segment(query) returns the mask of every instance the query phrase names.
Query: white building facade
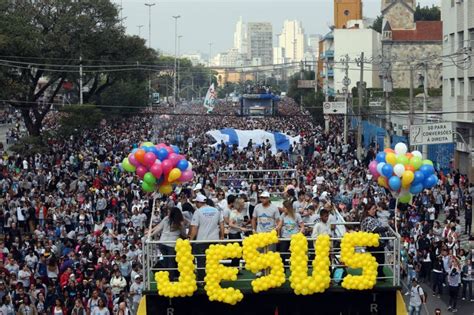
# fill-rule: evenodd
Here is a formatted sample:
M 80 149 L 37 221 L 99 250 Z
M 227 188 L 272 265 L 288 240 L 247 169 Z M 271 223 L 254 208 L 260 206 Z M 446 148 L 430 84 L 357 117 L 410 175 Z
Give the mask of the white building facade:
M 369 60 L 375 58 L 380 54 L 381 44 L 380 34 L 372 29 L 368 28 L 349 28 L 347 29 L 336 29 L 333 31 L 334 37 L 334 49 L 333 53 L 335 62 L 337 63 L 337 67 L 334 67 L 331 73 L 333 76 L 334 87 L 336 94 L 342 93 L 344 85 L 343 80 L 345 76 L 345 70 L 341 61 L 345 59 L 347 54 L 349 57 L 349 66 L 348 77 L 350 81 L 349 87 L 349 91 L 356 86 L 358 81 L 360 81 L 360 73 L 359 68 L 355 62 L 358 57 L 359 59 L 363 51 L 365 59 Z M 364 79 L 367 88 L 381 88 L 378 69 L 378 65 L 368 62 L 364 63 Z
M 280 35 L 278 35 L 278 41 L 279 47 L 283 48 L 285 52 L 286 59 L 290 62 L 298 62 L 304 60 L 305 48 L 305 37 L 304 30 L 300 21 L 294 20 L 285 20 L 284 22 L 282 31 Z
M 246 25 L 243 21 L 242 17 L 241 16 L 236 24 L 236 26 L 234 34 L 234 48 L 237 49 L 238 53 L 247 53 L 248 46 L 247 41 L 247 30 Z
M 272 24 L 268 22 L 251 22 L 247 24 L 247 29 L 248 49 L 247 47 L 248 56 L 252 65 L 258 66 L 261 65 L 269 65 L 273 64 L 273 33 Z
M 473 157 L 474 141 L 474 115 L 472 112 L 474 109 L 474 66 L 457 68 L 449 59 L 445 58 L 443 66 L 443 118 L 447 121 L 452 121 L 456 132 L 455 138 L 456 150 L 454 156 L 454 167 L 460 170 L 461 173 L 469 176 L 471 183 L 474 179 L 474 161 Z M 474 47 L 474 1 L 460 0 L 452 1 L 444 0 L 442 3 L 443 39 L 443 55 L 447 55 L 459 53 L 461 60 L 465 52 Z

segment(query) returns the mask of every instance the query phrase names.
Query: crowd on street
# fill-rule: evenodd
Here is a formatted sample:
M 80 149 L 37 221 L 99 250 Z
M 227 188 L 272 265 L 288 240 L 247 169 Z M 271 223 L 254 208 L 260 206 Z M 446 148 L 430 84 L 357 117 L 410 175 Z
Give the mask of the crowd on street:
M 458 299 L 474 302 L 473 285 L 471 223 L 474 187 L 464 175 L 455 170 L 438 173 L 439 181 L 437 187 L 416 196 L 410 205 L 397 204 L 388 192 L 372 180 L 367 165 L 377 154 L 375 144 L 365 150 L 363 159 L 356 159 L 356 138 L 349 133 L 348 143 L 344 144 L 342 120 L 332 119 L 329 132 L 313 122 L 309 113 L 302 111 L 292 99 L 284 98 L 279 104 L 277 117 L 236 117 L 231 104 L 219 104 L 210 115 L 204 107 L 182 105 L 173 110 L 165 108 L 122 119 L 108 119 L 96 130 L 89 130 L 66 139 L 50 137 L 43 154 L 5 154 L 0 163 L 0 242 L 0 311 L 1 315 L 24 314 L 86 315 L 135 314 L 144 289 L 143 277 L 142 242 L 149 231 L 159 240 L 174 241 L 180 237 L 213 240 L 225 237 L 239 239 L 250 233 L 276 230 L 283 239 L 301 231 L 312 237 L 335 233 L 332 218 L 338 213 L 348 222 L 362 222 L 361 226 L 347 226 L 348 230 L 359 229 L 386 235 L 387 231 L 396 227 L 402 237 L 401 270 L 408 287 L 410 314 L 419 314 L 426 295 L 418 284 L 424 283 L 432 287 L 434 299 L 449 295 L 449 311 L 456 312 Z M 143 193 L 136 177 L 122 170 L 120 162 L 143 141 L 162 142 L 176 145 L 192 164 L 195 175 L 193 183 L 177 188 L 171 196 Z M 213 147 L 207 131 L 222 128 L 276 130 L 292 136 L 300 136 L 300 141 L 291 144 L 288 152 L 272 152 L 269 144 L 257 145 L 250 142 L 244 150 L 223 144 Z M 261 172 L 231 173 L 221 182 L 217 173 L 221 170 L 257 170 Z M 173 247 L 164 245 L 160 247 L 163 255 L 174 255 Z M 57 122 L 52 115 L 45 126 L 54 130 Z M 277 197 L 285 200 L 280 208 L 270 201 Z M 173 260 L 164 258 L 164 267 L 174 268 Z M 289 172 L 263 172 L 269 170 L 296 170 Z M 383 262 L 386 257 L 377 255 L 377 261 Z M 288 252 L 287 244 L 278 250 Z

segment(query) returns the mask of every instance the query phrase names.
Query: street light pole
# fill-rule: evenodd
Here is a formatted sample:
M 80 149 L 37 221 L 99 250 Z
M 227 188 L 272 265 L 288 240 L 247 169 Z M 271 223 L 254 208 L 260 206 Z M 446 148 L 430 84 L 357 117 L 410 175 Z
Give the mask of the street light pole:
M 147 6 L 149 10 L 149 34 L 148 45 L 150 49 L 151 47 L 151 8 L 157 4 L 155 3 L 145 3 L 145 6 Z
M 138 36 L 141 37 L 141 28 L 145 25 L 137 25 L 138 29 Z
M 174 78 L 173 93 L 173 97 L 174 105 L 176 108 L 177 100 L 177 47 L 178 37 L 177 33 L 178 25 L 178 20 L 181 16 L 179 15 L 175 15 L 177 16 L 172 16 L 175 20 L 175 51 L 174 70 Z
M 149 11 L 149 34 L 148 45 L 151 50 L 151 8 L 157 4 L 155 3 L 145 3 L 145 6 L 147 6 Z M 149 102 L 150 106 L 152 106 L 151 87 L 151 74 L 149 75 L 148 90 Z
M 212 47 L 213 43 L 211 41 L 209 44 L 209 58 L 208 62 L 209 72 L 209 85 L 213 84 L 212 83 L 212 79 L 211 64 Z
M 178 37 L 178 46 L 177 51 L 178 49 L 177 69 L 177 92 L 178 98 L 179 100 L 180 92 L 180 79 L 179 75 L 180 71 L 180 46 L 181 38 L 184 36 L 180 35 Z

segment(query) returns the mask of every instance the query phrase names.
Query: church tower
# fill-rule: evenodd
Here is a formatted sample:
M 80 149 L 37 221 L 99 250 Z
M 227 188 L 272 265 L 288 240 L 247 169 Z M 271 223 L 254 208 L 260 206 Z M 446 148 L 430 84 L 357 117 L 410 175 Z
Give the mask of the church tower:
M 382 0 L 383 28 L 384 31 L 390 30 L 403 29 L 409 30 L 415 28 L 414 16 L 416 8 L 416 0 Z
M 363 18 L 362 11 L 362 0 L 334 0 L 334 24 L 336 29 L 345 28 L 347 21 L 352 20 L 360 20 Z

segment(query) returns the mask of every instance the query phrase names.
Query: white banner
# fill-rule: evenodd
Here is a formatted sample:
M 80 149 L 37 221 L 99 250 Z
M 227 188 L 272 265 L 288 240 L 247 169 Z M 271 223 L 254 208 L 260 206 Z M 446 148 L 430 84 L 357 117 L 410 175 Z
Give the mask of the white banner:
M 214 83 L 212 83 L 209 88 L 206 94 L 206 96 L 204 102 L 204 108 L 205 106 L 208 110 L 208 112 L 212 112 L 212 111 L 214 108 L 217 97 L 216 91 L 215 90 Z

